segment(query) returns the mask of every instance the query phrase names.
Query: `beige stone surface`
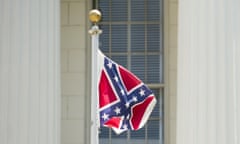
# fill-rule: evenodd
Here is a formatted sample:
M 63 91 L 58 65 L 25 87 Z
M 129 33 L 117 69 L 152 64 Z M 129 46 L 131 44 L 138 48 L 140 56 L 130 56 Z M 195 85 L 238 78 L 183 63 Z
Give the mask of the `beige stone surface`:
M 85 9 L 86 7 L 84 2 L 71 2 L 69 8 L 70 6 L 69 15 L 69 24 L 72 25 L 85 25 L 85 22 L 87 18 L 86 19 Z

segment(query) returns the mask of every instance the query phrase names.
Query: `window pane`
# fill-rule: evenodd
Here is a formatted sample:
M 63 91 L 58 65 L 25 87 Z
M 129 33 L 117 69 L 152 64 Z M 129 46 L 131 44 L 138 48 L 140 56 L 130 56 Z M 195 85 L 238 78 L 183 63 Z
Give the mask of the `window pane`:
M 159 55 L 147 55 L 147 83 L 160 83 L 160 62 L 161 60 Z
M 138 56 L 132 55 L 131 58 L 131 71 L 144 82 L 145 80 L 145 57 L 144 55 L 140 55 Z
M 103 16 L 102 19 L 102 21 L 109 21 L 110 18 L 109 17 L 110 10 L 109 5 L 109 1 L 103 0 L 99 0 L 99 4 L 100 10 Z
M 109 144 L 109 128 L 102 127 L 100 130 L 99 137 L 100 137 L 99 142 L 101 144 Z
M 127 0 L 112 0 L 111 3 L 112 4 L 111 13 L 112 17 L 111 18 L 112 21 L 127 21 L 128 11 L 128 9 Z
M 134 21 L 144 21 L 145 17 L 145 13 L 144 15 L 145 10 L 145 8 L 144 10 L 145 6 L 144 1 L 146 0 L 131 0 L 131 20 Z
M 151 120 L 153 121 L 148 121 L 147 128 L 147 132 L 148 136 L 147 134 L 148 138 L 147 139 L 150 144 L 158 144 L 159 142 L 159 136 L 160 132 L 159 134 L 160 129 L 159 125 L 159 121 L 155 120 L 157 121 Z
M 160 45 L 161 41 L 161 39 L 160 34 L 161 36 L 160 25 L 158 24 L 150 24 L 148 25 L 147 26 L 147 48 L 149 52 L 159 52 L 161 47 Z
M 112 40 L 111 38 L 112 46 L 112 52 L 126 52 L 127 50 L 127 26 L 125 25 L 112 25 Z
M 105 138 L 109 138 L 109 129 L 104 127 L 103 126 L 100 130 L 100 135 L 99 133 L 100 136 Z
M 136 131 L 131 131 L 130 136 L 130 144 L 145 144 L 145 140 L 146 136 L 145 138 L 146 132 L 145 127 L 141 128 L 140 130 Z
M 102 25 L 101 28 L 104 33 L 105 34 L 101 34 L 99 38 L 99 45 L 100 49 L 104 52 L 109 52 L 109 25 Z
M 115 134 L 115 132 L 111 130 L 111 136 L 112 136 L 111 140 L 111 144 L 127 144 L 127 132 L 124 132 L 120 134 L 119 135 Z
M 147 0 L 147 20 L 149 21 L 160 20 L 160 1 L 162 0 Z
M 132 25 L 131 28 L 131 46 L 132 52 L 144 52 L 145 48 L 145 29 L 144 25 Z

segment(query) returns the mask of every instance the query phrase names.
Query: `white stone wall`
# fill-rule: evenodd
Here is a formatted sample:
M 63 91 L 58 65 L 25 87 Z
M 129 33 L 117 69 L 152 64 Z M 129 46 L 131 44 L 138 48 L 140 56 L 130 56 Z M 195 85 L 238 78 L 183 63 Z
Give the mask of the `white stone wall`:
M 86 114 L 90 107 L 86 105 L 87 99 L 86 85 L 87 79 L 86 80 L 87 69 L 86 60 L 90 60 L 87 56 L 87 37 L 89 36 L 86 31 L 90 28 L 86 24 L 88 20 L 87 13 L 88 13 L 87 9 L 90 2 L 86 0 L 62 0 L 61 5 L 61 34 L 62 70 L 62 144 L 81 144 L 89 142 L 87 139 L 85 132 L 87 132 L 85 124 L 87 124 L 86 119 Z M 165 0 L 165 17 L 164 27 L 165 35 L 165 45 L 167 58 L 166 62 L 166 77 L 167 95 L 168 99 L 166 105 L 168 112 L 166 120 L 167 135 L 166 144 L 176 144 L 176 93 L 177 57 L 177 30 L 178 0 Z
M 59 7 L 60 2 L 57 0 L 20 0 L 1 0 L 0 3 L 0 144 L 60 144 L 60 68 L 60 56 L 59 31 L 60 27 L 59 22 Z
M 179 32 L 178 73 L 178 88 L 177 93 L 178 97 L 177 108 L 177 144 L 240 144 L 240 89 L 240 33 L 240 0 L 183 0 L 179 2 Z

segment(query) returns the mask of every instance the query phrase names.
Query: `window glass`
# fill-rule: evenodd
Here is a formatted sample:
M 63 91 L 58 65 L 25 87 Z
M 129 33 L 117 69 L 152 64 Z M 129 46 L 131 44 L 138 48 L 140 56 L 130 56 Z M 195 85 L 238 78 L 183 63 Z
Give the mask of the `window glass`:
M 106 0 L 100 0 L 102 1 L 98 3 L 100 9 L 102 14 L 104 17 L 102 17 L 102 21 L 109 21 L 110 19 L 110 14 L 109 16 L 110 12 L 110 1 Z
M 145 55 L 132 55 L 131 58 L 131 72 L 132 72 L 143 81 L 147 80 L 145 78 L 145 70 L 146 72 L 145 67 Z
M 134 52 L 144 52 L 145 50 L 145 34 L 144 36 L 145 31 L 145 27 L 142 23 L 141 25 L 131 25 L 131 51 Z
M 128 4 L 127 0 L 112 0 L 110 1 L 111 3 L 111 19 L 113 22 L 116 21 L 127 21 L 128 11 Z
M 110 48 L 109 41 L 109 34 L 110 36 L 109 29 L 109 25 L 103 25 L 99 28 L 101 28 L 104 33 L 105 34 L 102 34 L 99 38 L 99 46 L 103 53 L 104 52 L 109 52 L 109 46 Z
M 111 48 L 111 52 L 126 52 L 127 50 L 127 41 L 128 43 L 127 38 L 128 40 L 127 31 L 127 26 L 125 25 L 112 25 L 111 28 L 112 33 L 111 34 L 111 41 L 112 45 Z
M 145 4 L 145 0 L 131 0 L 131 21 L 144 21 L 145 19 L 145 9 L 144 11 Z
M 156 21 L 160 20 L 161 12 L 160 14 L 161 5 L 161 1 L 159 0 L 148 0 L 146 2 L 148 3 L 146 4 L 147 10 L 147 20 L 150 21 Z
M 160 51 L 162 47 L 161 46 L 162 41 L 160 35 L 162 35 L 160 30 L 160 26 L 156 24 L 148 24 L 147 27 L 147 48 L 148 52 L 158 52 Z
M 162 78 L 161 74 L 163 74 L 159 71 L 161 71 L 162 67 L 160 67 L 161 61 L 162 63 L 162 59 L 161 55 L 147 55 L 147 66 L 146 70 L 147 74 L 145 75 L 147 75 L 147 79 L 146 82 L 149 83 L 157 83 L 162 82 Z

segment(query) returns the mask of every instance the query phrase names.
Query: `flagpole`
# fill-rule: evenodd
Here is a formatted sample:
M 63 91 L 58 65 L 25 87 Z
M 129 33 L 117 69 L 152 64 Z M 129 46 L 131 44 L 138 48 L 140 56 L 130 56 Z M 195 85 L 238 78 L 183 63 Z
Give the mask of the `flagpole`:
M 90 138 L 91 138 L 90 143 L 93 144 L 99 144 L 99 123 L 98 104 L 98 86 L 97 67 L 97 56 L 99 45 L 99 36 L 102 32 L 99 28 L 97 24 L 100 21 L 101 17 L 101 12 L 95 9 L 89 12 L 89 18 L 93 25 L 89 31 L 89 32 L 91 35 L 91 42 L 92 46 L 91 53 L 91 134 Z

